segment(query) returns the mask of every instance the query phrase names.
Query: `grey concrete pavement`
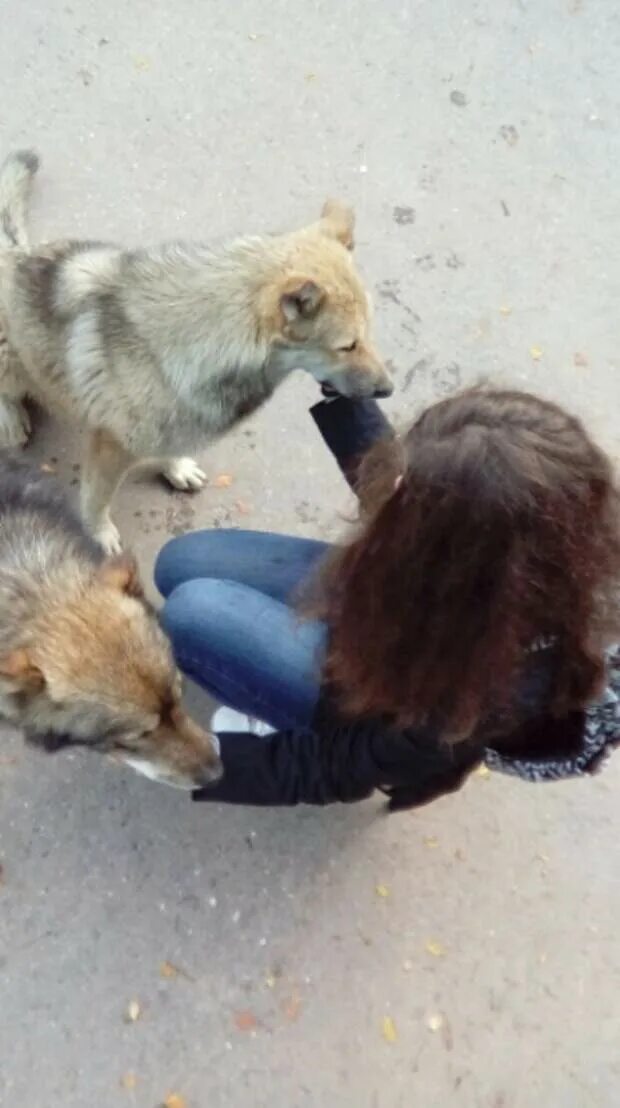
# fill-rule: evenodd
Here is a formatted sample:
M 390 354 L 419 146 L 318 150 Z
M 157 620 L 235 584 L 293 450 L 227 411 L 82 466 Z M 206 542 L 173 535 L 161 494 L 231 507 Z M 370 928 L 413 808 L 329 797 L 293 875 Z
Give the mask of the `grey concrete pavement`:
M 5 1108 L 153 1108 L 174 1091 L 192 1108 L 410 1108 L 536 1108 L 613 1108 L 618 1102 L 620 858 L 617 844 L 620 759 L 597 781 L 536 788 L 498 777 L 475 777 L 460 794 L 420 812 L 386 818 L 378 800 L 343 810 L 266 812 L 192 806 L 186 797 L 84 756 L 38 757 L 13 734 L 2 734 L 0 752 L 0 1104 Z M 69 4 L 4 0 L 0 41 L 1 145 L 34 144 L 44 156 L 32 222 L 38 236 L 85 235 L 133 242 L 293 226 L 315 215 L 327 194 L 342 194 L 357 207 L 359 258 L 375 297 L 379 341 L 395 368 L 398 389 L 389 411 L 403 420 L 432 399 L 481 376 L 532 387 L 581 411 L 612 451 L 619 452 L 618 308 L 619 16 L 614 0 L 338 2 L 183 0 L 74 0 Z M 199 525 L 246 525 L 334 537 L 350 502 L 305 413 L 314 389 L 301 377 L 291 381 L 256 419 L 204 454 L 210 477 L 228 472 L 234 483 L 187 498 L 145 480 L 128 482 L 119 497 L 118 520 L 148 576 L 156 550 L 169 535 Z M 75 486 L 80 444 L 74 434 L 42 417 L 31 452 Z M 123 1020 L 132 999 L 142 1008 L 135 1024 Z

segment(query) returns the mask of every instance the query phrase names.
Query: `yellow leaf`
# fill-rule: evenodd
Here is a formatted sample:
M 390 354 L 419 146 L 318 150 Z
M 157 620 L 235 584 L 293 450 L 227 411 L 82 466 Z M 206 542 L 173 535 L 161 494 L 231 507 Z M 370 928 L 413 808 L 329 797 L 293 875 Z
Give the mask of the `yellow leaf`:
M 530 349 L 530 354 L 533 360 L 536 361 L 540 360 L 542 358 L 543 352 L 541 349 L 536 346 L 532 346 Z
M 254 1031 L 258 1026 L 258 1022 L 253 1012 L 247 1008 L 234 1013 L 233 1018 L 237 1030 L 244 1032 Z
M 176 978 L 179 974 L 178 968 L 168 961 L 163 961 L 160 966 L 160 974 L 163 978 L 168 979 Z
M 390 891 L 388 887 L 383 884 L 377 884 L 375 888 L 376 893 L 378 897 L 382 898 L 386 898 L 390 896 Z
M 139 1002 L 135 1000 L 132 1000 L 127 1007 L 125 1016 L 126 1022 L 136 1022 L 139 1018 L 141 1014 L 141 1008 Z
M 136 1088 L 137 1083 L 137 1079 L 136 1075 L 132 1072 L 128 1072 L 121 1078 L 120 1083 L 121 1087 L 127 1091 L 131 1091 Z
M 227 488 L 231 486 L 233 482 L 233 477 L 229 474 L 224 473 L 216 476 L 214 483 L 216 487 L 223 488 Z
M 429 849 L 434 849 L 439 846 L 439 842 L 437 838 L 433 836 L 426 836 L 423 841 L 425 846 Z
M 148 58 L 142 56 L 138 56 L 134 58 L 134 65 L 137 70 L 144 72 L 149 70 L 151 66 L 151 63 Z
M 186 1108 L 186 1102 L 184 1098 L 178 1094 L 174 1093 L 170 1093 L 163 1102 L 163 1108 Z
M 425 945 L 427 952 L 435 957 L 442 957 L 445 953 L 445 949 L 438 941 L 434 940 L 428 940 Z
M 439 1013 L 435 1013 L 428 1016 L 426 1021 L 426 1025 L 431 1032 L 436 1032 L 441 1029 L 444 1023 L 443 1017 Z
M 512 309 L 510 306 L 506 305 L 502 305 L 499 309 L 501 315 L 507 316 L 511 314 L 512 313 Z
M 48 474 L 53 474 L 56 472 L 55 467 L 47 463 L 44 463 L 40 465 L 41 472 Z
M 391 1016 L 384 1016 L 382 1022 L 382 1034 L 387 1043 L 396 1043 L 398 1036 L 394 1021 Z
M 312 72 L 309 72 L 305 74 L 305 79 L 307 82 L 311 82 L 315 80 L 316 80 L 316 73 Z
M 490 777 L 490 771 L 488 767 L 483 763 L 475 771 L 477 776 L 484 778 Z
M 265 982 L 266 986 L 271 989 L 275 988 L 276 981 L 276 977 L 271 974 L 266 977 Z

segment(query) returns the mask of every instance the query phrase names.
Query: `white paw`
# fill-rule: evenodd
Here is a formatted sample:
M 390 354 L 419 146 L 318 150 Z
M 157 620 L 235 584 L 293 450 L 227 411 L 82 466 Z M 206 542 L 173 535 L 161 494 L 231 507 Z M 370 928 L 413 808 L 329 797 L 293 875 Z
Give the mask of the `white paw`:
M 206 483 L 206 475 L 194 460 L 188 457 L 182 457 L 169 460 L 162 471 L 163 475 L 173 487 L 180 490 L 193 491 L 201 489 Z
M 108 555 L 115 555 L 122 552 L 122 545 L 119 531 L 111 519 L 108 518 L 105 522 L 100 525 L 95 532 L 95 539 L 101 546 Z
M 31 421 L 27 410 L 21 401 L 5 396 L 0 396 L 0 448 L 11 448 L 22 447 L 26 445 L 31 432 Z

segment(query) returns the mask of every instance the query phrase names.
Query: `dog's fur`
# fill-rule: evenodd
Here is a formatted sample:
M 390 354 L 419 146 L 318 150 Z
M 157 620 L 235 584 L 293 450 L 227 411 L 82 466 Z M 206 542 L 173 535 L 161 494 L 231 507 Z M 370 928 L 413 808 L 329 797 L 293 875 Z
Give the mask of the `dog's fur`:
M 181 686 L 168 643 L 141 591 L 135 565 L 128 556 L 105 558 L 100 546 L 89 536 L 53 479 L 7 456 L 0 463 L 0 713 L 24 731 L 26 738 L 50 751 L 72 743 L 111 754 L 151 778 L 189 790 L 216 779 L 222 774 L 216 740 L 188 717 L 181 705 Z
M 108 514 L 111 497 L 126 471 L 139 460 L 161 457 L 163 472 L 175 487 L 199 488 L 206 479 L 192 459 L 174 456 L 218 436 L 263 404 L 290 371 L 299 367 L 336 392 L 352 396 L 388 395 L 392 384 L 371 342 L 369 300 L 352 262 L 353 214 L 337 201 L 327 202 L 319 222 L 291 234 L 240 238 L 216 250 L 197 244 L 175 243 L 151 249 L 123 250 L 98 242 L 65 242 L 28 251 L 24 210 L 38 158 L 28 151 L 11 155 L 0 173 L 0 316 L 7 333 L 0 383 L 0 447 L 21 444 L 29 432 L 23 397 L 32 394 L 46 406 L 82 422 L 90 431 L 82 483 L 82 513 L 89 528 L 108 550 L 118 549 L 118 533 Z

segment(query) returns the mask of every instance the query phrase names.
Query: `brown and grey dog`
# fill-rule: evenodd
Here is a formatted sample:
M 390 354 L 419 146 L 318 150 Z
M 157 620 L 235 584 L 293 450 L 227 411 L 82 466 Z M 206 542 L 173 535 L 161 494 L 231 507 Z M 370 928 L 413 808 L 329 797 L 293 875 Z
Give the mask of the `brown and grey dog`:
M 266 401 L 289 372 L 300 367 L 333 391 L 350 396 L 387 396 L 392 390 L 390 379 L 371 341 L 369 299 L 352 262 L 353 212 L 338 202 L 327 202 L 318 222 L 290 234 L 243 237 L 216 249 L 198 244 L 174 243 L 150 249 L 124 250 L 104 243 L 68 242 L 28 250 L 24 211 L 38 159 L 31 151 L 10 156 L 0 173 L 0 324 L 6 332 L 3 361 L 0 348 L 0 446 L 22 445 L 30 431 L 23 398 L 30 394 L 49 408 L 84 424 L 90 430 L 82 481 L 82 514 L 89 528 L 108 551 L 119 550 L 119 536 L 108 512 L 113 493 L 128 469 L 140 461 L 159 458 L 161 471 L 176 488 L 200 488 L 206 477 L 191 458 L 180 456 L 223 433 Z
M 128 556 L 106 557 L 71 510 L 57 482 L 21 462 L 7 457 L 0 461 L 0 714 L 23 730 L 27 739 L 51 751 L 71 744 L 110 754 L 150 778 L 187 790 L 219 779 L 221 770 L 217 740 L 192 721 L 182 708 L 180 679 L 167 641 L 152 610 L 142 596 L 135 565 Z

